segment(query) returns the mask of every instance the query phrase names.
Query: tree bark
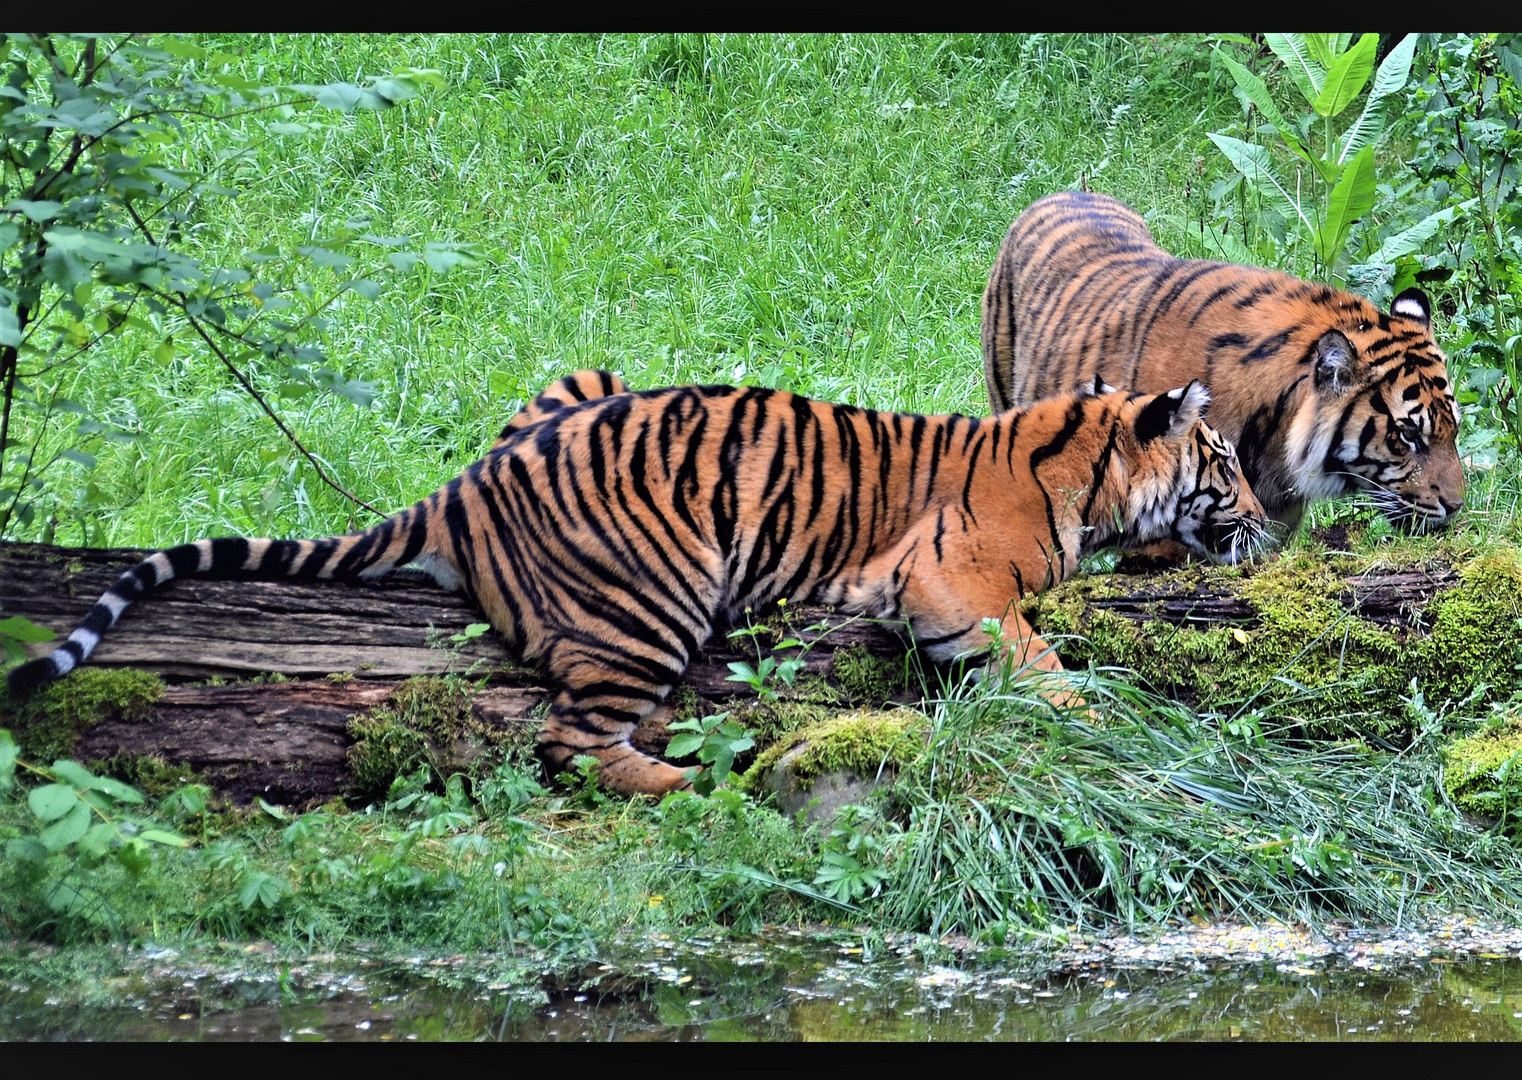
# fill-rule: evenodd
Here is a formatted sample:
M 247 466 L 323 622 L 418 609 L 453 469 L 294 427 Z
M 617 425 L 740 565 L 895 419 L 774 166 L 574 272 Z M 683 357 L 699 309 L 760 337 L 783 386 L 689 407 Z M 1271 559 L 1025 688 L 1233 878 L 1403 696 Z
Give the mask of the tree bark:
M 345 791 L 350 718 L 385 703 L 401 679 L 461 672 L 484 683 L 472 706 L 481 723 L 504 729 L 529 729 L 549 690 L 534 672 L 515 663 L 492 632 L 458 643 L 449 639 L 483 618 L 463 597 L 443 592 L 422 573 L 400 570 L 373 583 L 177 581 L 131 607 L 93 653 L 88 666 L 127 667 L 159 673 L 167 684 L 163 697 L 139 720 L 105 719 L 82 732 L 76 753 L 86 761 L 128 753 L 190 765 L 233 800 L 305 805 Z M 757 618 L 766 628 L 752 640 L 716 634 L 689 669 L 685 682 L 711 712 L 756 695 L 751 686 L 730 680 L 732 661 L 756 665 L 760 656 L 801 656 L 814 686 L 828 685 L 841 708 L 882 705 L 863 698 L 843 681 L 837 659 L 848 652 L 908 664 L 903 639 L 890 626 L 798 604 Z M 21 614 L 65 637 L 118 574 L 148 553 L 0 543 L 0 618 Z M 1162 620 L 1180 625 L 1251 624 L 1255 610 L 1225 583 L 1189 574 L 1130 578 L 1134 589 L 1091 601 L 1091 606 L 1135 620 Z M 1405 570 L 1349 577 L 1340 601 L 1368 620 L 1419 628 L 1421 608 L 1458 578 L 1452 571 Z M 644 728 L 634 738 L 644 750 L 659 753 L 668 738 L 661 729 Z M 292 680 L 203 685 L 206 680 L 234 680 L 273 675 Z M 782 636 L 799 638 L 805 646 L 772 653 Z M 912 680 L 900 680 L 899 701 L 909 699 Z M 15 709 L 0 698 L 0 724 Z M 54 646 L 40 643 L 28 651 L 39 656 Z

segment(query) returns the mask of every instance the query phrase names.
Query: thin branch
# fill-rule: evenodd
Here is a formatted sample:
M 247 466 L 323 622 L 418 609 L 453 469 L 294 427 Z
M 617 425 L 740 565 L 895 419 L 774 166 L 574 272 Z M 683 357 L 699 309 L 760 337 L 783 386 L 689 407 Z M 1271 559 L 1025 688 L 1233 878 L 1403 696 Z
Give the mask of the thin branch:
M 159 296 L 181 310 L 190 326 L 207 345 L 242 387 L 260 406 L 294 447 L 307 459 L 323 482 L 355 504 L 382 518 L 389 516 L 352 493 L 328 475 L 318 460 L 304 445 L 242 372 L 213 339 L 197 318 L 190 314 L 184 301 L 174 294 L 156 291 Z M 237 335 L 227 334 L 237 341 Z
M 88 351 L 122 326 L 140 298 L 140 294 L 134 294 L 128 303 L 122 319 L 113 324 L 103 333 L 97 335 L 68 355 L 64 357 L 48 361 L 45 366 L 28 373 L 24 378 L 33 379 L 46 374 Z

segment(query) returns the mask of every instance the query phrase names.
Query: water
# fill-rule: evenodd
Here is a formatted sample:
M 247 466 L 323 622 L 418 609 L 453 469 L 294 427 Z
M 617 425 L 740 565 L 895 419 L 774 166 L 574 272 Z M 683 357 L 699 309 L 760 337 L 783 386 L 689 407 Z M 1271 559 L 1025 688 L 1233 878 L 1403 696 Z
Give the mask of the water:
M 1382 965 L 1338 956 L 1245 963 L 1205 962 L 1182 955 L 1174 962 L 1136 966 L 1072 961 L 1051 971 L 1030 958 L 952 968 L 894 952 L 864 953 L 858 944 L 779 937 L 734 941 L 646 941 L 622 960 L 529 979 L 510 959 L 321 957 L 288 963 L 269 955 L 151 953 L 138 956 L 83 996 L 51 990 L 38 979 L 0 983 L 0 1037 L 11 1039 L 228 1040 L 801 1040 L 1514 1040 L 1522 1038 L 1522 962 L 1515 957 L 1404 958 Z

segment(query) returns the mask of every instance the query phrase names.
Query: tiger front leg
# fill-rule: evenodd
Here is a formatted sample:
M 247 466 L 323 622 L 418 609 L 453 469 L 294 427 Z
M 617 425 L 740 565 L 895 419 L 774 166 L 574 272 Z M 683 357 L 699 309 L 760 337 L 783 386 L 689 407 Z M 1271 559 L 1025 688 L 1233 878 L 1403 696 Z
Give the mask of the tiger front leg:
M 938 550 L 930 527 L 910 534 L 892 551 L 874 562 L 863 579 L 860 596 L 881 598 L 879 608 L 891 606 L 908 619 L 917 645 L 938 663 L 987 651 L 991 643 L 983 620 L 999 619 L 1003 647 L 997 663 L 1015 676 L 1035 671 L 1057 672 L 1063 669 L 1054 649 L 1035 632 L 1018 609 L 1020 578 L 1012 571 L 1013 563 L 999 545 L 980 546 L 975 540 L 956 550 L 943 541 Z M 1058 707 L 1084 704 L 1079 696 L 1066 691 L 1055 691 L 1048 695 Z

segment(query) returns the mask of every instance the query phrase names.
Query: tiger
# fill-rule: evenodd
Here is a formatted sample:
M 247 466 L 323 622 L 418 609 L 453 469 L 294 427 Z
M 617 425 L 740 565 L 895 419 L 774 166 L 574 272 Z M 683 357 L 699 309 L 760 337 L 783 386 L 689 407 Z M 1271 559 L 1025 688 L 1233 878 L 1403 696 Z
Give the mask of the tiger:
M 365 531 L 317 539 L 202 539 L 154 553 L 121 575 L 59 648 L 10 672 L 11 692 L 23 695 L 79 666 L 132 602 L 175 578 L 365 580 L 409 564 L 424 568 L 444 589 L 464 591 L 518 656 L 546 672 L 554 695 L 536 747 L 551 772 L 584 754 L 597 759 L 599 782 L 616 793 L 657 795 L 686 788 L 696 774 L 643 754 L 629 742 L 635 726 L 658 710 L 713 629 L 774 600 L 820 602 L 879 619 L 904 620 L 921 650 L 938 663 L 991 647 L 982 620 L 997 618 L 1011 668 L 1060 671 L 1060 660 L 1028 624 L 1015 601 L 1072 575 L 1087 552 L 1168 538 L 1217 561 L 1236 562 L 1262 537 L 1264 517 L 1230 444 L 1204 420 L 1209 395 L 1198 380 L 1155 396 L 1119 393 L 1099 384 L 991 419 L 892 413 L 815 401 L 785 391 L 712 385 L 631 392 L 595 371 L 573 375 L 519 413 L 494 450 L 432 494 Z M 615 392 L 577 400 L 603 386 Z
M 1156 392 L 1195 378 L 1207 385 L 1214 400 L 1210 422 L 1236 446 L 1247 481 L 1271 517 L 1293 534 L 1309 502 L 1359 492 L 1395 523 L 1419 532 L 1446 526 L 1464 504 L 1465 480 L 1456 445 L 1459 412 L 1444 358 L 1432 336 L 1430 300 L 1417 288 L 1396 295 L 1388 314 L 1361 296 L 1273 271 L 1212 261 L 1178 259 L 1158 247 L 1142 218 L 1117 198 L 1066 190 L 1035 201 L 1011 224 L 983 293 L 981 331 L 985 379 L 995 415 L 1100 376 L 1125 391 Z

